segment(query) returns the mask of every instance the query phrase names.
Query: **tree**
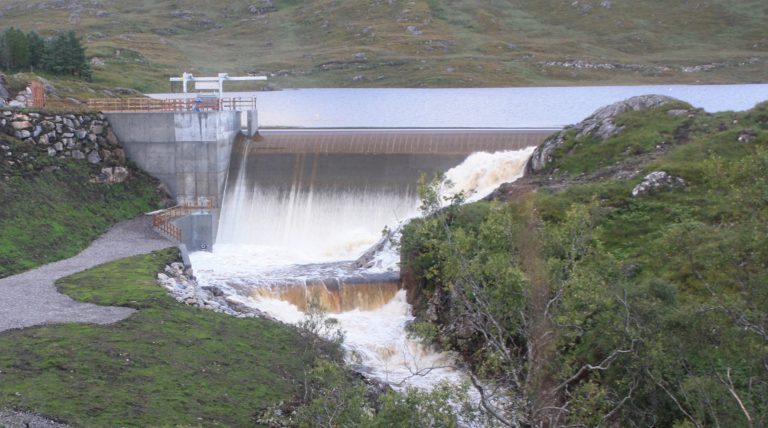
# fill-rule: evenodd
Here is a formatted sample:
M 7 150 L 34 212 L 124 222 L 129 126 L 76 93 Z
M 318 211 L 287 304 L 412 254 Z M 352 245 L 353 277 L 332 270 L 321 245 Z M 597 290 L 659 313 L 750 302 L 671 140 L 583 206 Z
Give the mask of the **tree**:
M 4 35 L 7 59 L 7 68 L 12 69 L 21 69 L 27 67 L 30 62 L 30 54 L 27 36 L 21 31 L 12 27 L 5 31 L 5 35 Z
M 44 54 L 45 42 L 43 38 L 38 34 L 34 31 L 30 31 L 27 35 L 28 44 L 29 48 L 29 65 L 32 67 L 40 67 L 42 63 L 42 59 Z
M 0 34 L 0 68 L 5 69 L 9 69 L 9 53 L 7 47 L 5 36 L 4 32 Z

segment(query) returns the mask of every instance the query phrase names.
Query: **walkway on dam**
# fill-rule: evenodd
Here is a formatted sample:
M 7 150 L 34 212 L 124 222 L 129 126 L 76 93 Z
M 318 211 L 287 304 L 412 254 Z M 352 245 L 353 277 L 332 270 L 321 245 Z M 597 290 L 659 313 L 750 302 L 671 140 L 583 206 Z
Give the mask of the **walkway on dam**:
M 53 283 L 59 279 L 104 263 L 131 256 L 143 254 L 174 246 L 174 244 L 153 230 L 151 217 L 143 216 L 116 225 L 95 241 L 86 249 L 72 258 L 48 264 L 20 274 L 0 279 L 0 334 L 7 330 L 45 324 L 76 322 L 104 324 L 114 323 L 130 316 L 135 311 L 129 308 L 100 306 L 92 304 L 78 302 L 58 292 Z

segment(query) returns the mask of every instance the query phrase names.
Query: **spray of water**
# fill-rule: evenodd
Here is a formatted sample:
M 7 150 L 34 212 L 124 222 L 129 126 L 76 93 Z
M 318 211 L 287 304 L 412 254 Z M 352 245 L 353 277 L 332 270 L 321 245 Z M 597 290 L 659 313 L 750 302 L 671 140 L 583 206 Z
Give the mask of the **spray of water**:
M 195 253 L 190 256 L 201 285 L 216 285 L 239 300 L 285 322 L 296 323 L 302 319 L 306 302 L 312 297 L 326 303 L 345 332 L 345 346 L 349 351 L 351 364 L 396 387 L 415 387 L 428 388 L 440 381 L 459 381 L 463 375 L 454 368 L 454 355 L 434 351 L 407 337 L 405 327 L 413 318 L 404 290 L 397 290 L 399 256 L 396 246 L 384 241 L 365 268 L 355 267 L 351 262 L 379 239 L 385 225 L 394 230 L 405 220 L 417 214 L 418 201 L 412 188 L 397 192 L 305 188 L 293 187 L 287 192 L 248 183 L 244 160 L 240 171 L 231 183 L 223 205 L 218 239 L 212 253 Z M 447 192 L 463 192 L 469 201 L 479 200 L 502 183 L 513 181 L 520 177 L 533 148 L 493 153 L 475 153 L 444 175 L 455 185 Z

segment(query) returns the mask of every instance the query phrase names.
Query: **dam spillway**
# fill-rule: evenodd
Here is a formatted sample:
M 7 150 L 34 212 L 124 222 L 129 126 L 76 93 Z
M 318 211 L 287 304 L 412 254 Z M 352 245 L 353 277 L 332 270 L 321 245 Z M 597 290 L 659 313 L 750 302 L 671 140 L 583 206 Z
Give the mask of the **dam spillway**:
M 417 183 L 423 174 L 429 179 L 458 165 L 471 154 L 477 152 L 491 153 L 518 150 L 537 145 L 550 134 L 552 130 L 266 130 L 256 139 L 240 138 L 234 146 L 217 239 L 218 243 L 258 243 L 278 246 L 307 247 L 327 246 L 326 250 L 338 255 L 331 245 L 341 237 L 344 242 L 350 242 L 350 235 L 357 234 L 362 242 L 377 238 L 369 232 L 378 234 L 385 225 L 414 216 L 417 205 Z
M 383 228 L 396 229 L 400 223 L 418 215 L 417 182 L 421 176 L 442 173 L 455 185 L 453 191 L 464 191 L 471 199 L 482 196 L 500 184 L 519 178 L 534 147 L 546 138 L 552 130 L 277 130 L 263 132 L 257 139 L 239 138 L 234 147 L 219 223 L 217 240 L 212 253 L 196 252 L 191 257 L 199 284 L 218 287 L 231 299 L 264 312 L 284 322 L 298 323 L 310 305 L 318 302 L 337 319 L 346 333 L 345 345 L 356 367 L 394 386 L 419 386 L 427 388 L 441 380 L 459 381 L 461 373 L 452 367 L 452 355 L 434 352 L 406 337 L 404 326 L 413 319 L 404 291 L 399 288 L 398 248 L 382 237 Z M 354 261 L 377 241 L 382 243 L 372 263 L 361 268 Z M 426 368 L 429 376 L 413 376 Z

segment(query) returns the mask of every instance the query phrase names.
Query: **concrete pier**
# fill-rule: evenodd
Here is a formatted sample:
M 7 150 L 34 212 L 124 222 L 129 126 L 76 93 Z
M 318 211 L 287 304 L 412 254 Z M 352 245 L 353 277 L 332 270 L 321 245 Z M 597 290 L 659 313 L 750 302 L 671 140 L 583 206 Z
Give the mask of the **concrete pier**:
M 205 206 L 211 204 L 217 207 L 222 197 L 233 144 L 236 136 L 241 130 L 241 113 L 236 111 L 207 111 L 203 112 L 150 112 L 106 113 L 107 117 L 129 158 L 141 168 L 163 182 L 179 204 Z

